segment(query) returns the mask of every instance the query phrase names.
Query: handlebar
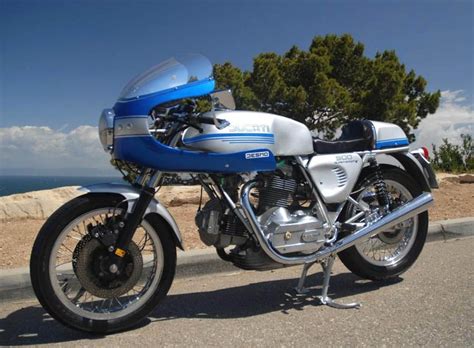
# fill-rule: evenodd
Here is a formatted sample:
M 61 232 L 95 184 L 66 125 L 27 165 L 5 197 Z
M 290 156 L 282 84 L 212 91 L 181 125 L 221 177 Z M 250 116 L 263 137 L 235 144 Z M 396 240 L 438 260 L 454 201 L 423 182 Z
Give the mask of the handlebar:
M 214 125 L 217 129 L 222 129 L 230 125 L 230 124 L 227 120 L 214 117 L 205 116 L 201 114 L 196 115 L 196 114 L 192 115 L 191 113 L 182 112 L 180 113 L 176 112 L 161 118 L 165 120 L 173 121 L 193 127 L 201 131 L 203 130 L 199 126 L 199 124 L 205 124 Z

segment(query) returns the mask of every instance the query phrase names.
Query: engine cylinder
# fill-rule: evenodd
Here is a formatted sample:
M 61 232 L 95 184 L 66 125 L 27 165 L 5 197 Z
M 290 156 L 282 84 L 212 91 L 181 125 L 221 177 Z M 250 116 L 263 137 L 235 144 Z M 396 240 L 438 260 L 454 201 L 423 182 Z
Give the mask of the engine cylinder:
M 258 211 L 263 212 L 272 207 L 281 207 L 286 208 L 290 205 L 292 201 L 292 197 L 295 192 L 297 187 L 297 183 L 294 179 L 284 178 L 277 176 L 273 176 L 266 180 L 263 188 L 259 190 L 259 198 Z

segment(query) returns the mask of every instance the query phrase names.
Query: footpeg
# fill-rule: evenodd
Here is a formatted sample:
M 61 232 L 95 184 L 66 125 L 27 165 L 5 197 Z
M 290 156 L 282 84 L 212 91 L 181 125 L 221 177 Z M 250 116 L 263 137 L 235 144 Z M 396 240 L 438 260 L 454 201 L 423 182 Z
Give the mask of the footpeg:
M 356 231 L 357 227 L 355 224 L 347 223 L 342 223 L 340 226 L 340 228 L 341 232 L 350 233 Z

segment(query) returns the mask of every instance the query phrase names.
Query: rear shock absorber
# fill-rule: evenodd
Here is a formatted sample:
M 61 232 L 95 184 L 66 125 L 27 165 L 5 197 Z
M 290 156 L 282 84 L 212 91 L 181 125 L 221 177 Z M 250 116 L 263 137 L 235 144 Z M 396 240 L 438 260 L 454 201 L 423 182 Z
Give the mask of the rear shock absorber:
M 375 177 L 375 182 L 374 184 L 376 196 L 379 204 L 385 211 L 389 211 L 391 204 L 391 198 L 388 192 L 387 186 L 384 180 L 382 172 L 380 167 L 374 156 L 374 158 L 369 159 L 369 166 L 373 172 Z

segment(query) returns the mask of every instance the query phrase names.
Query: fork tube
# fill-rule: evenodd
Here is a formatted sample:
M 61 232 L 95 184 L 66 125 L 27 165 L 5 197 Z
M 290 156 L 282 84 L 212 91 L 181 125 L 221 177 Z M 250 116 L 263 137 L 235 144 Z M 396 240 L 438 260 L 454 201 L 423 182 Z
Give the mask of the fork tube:
M 163 173 L 159 171 L 156 171 L 151 177 L 149 181 L 148 182 L 148 186 L 152 188 L 155 188 L 161 184 L 161 180 L 163 177 Z
M 145 170 L 144 178 L 141 179 L 142 187 L 140 195 L 138 199 L 134 204 L 132 212 L 128 214 L 124 226 L 119 235 L 115 247 L 115 254 L 119 256 L 121 254 L 120 250 L 126 250 L 133 237 L 135 231 L 138 227 L 149 205 L 155 194 L 155 189 L 161 182 L 164 173 L 157 171 L 153 172 L 149 170 Z M 147 185 L 143 184 L 147 181 Z
M 118 237 L 115 247 L 115 254 L 121 257 L 125 255 L 124 251 L 126 251 L 128 246 L 132 239 L 135 231 L 139 225 L 148 206 L 151 201 L 154 197 L 155 189 L 151 187 L 143 187 L 141 191 L 140 195 L 138 199 L 134 204 L 132 212 L 128 214 L 126 219 L 125 224 Z

